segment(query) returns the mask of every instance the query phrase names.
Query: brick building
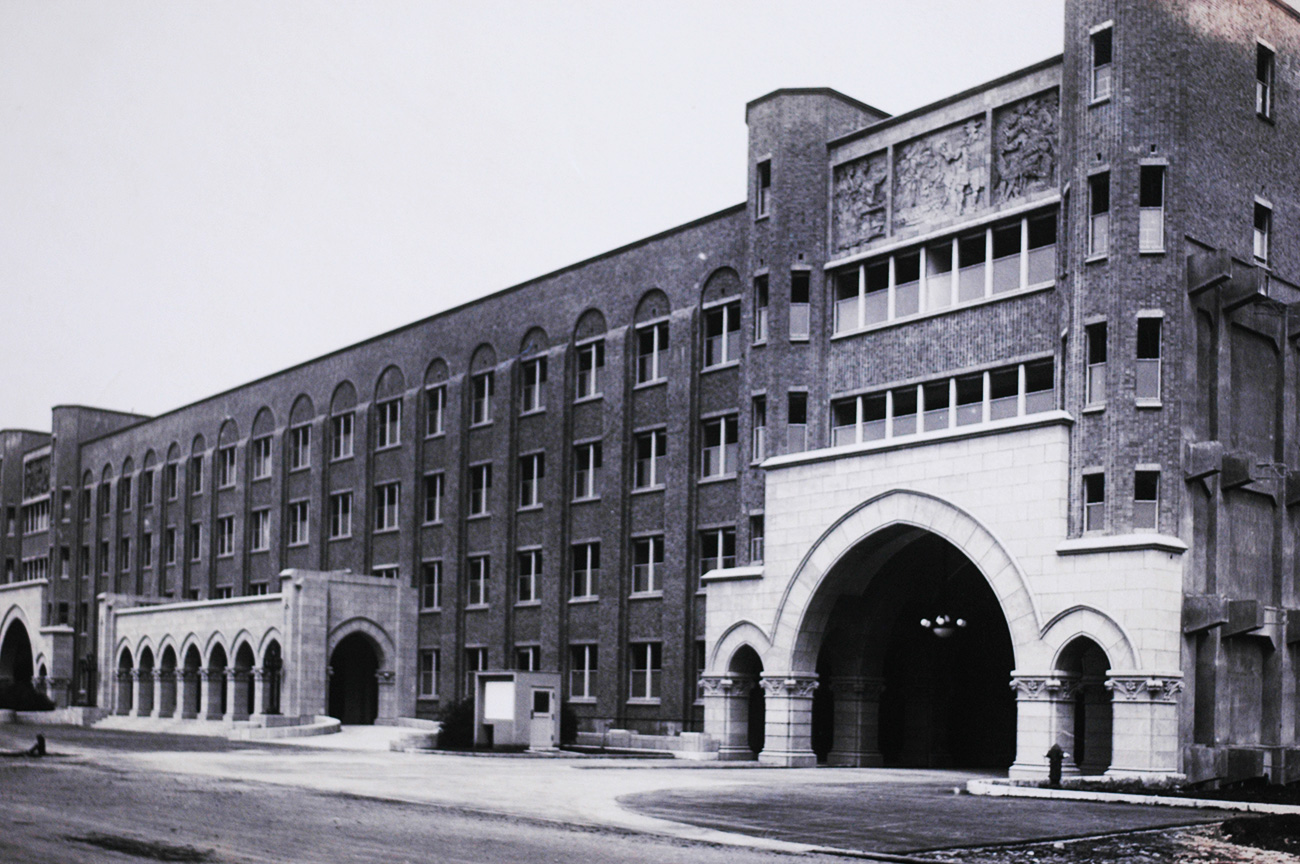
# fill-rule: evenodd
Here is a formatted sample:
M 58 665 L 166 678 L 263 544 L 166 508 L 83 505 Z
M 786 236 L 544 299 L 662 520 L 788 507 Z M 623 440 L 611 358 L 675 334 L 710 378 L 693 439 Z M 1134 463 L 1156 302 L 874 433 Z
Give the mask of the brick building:
M 747 105 L 749 198 L 742 204 L 154 418 L 65 405 L 53 409 L 51 432 L 0 432 L 0 560 L 0 678 L 35 681 L 58 700 L 127 714 L 237 720 L 330 713 L 352 723 L 427 716 L 468 693 L 476 669 L 560 671 L 562 700 L 585 730 L 708 731 L 721 756 L 787 764 L 994 766 L 1037 776 L 1054 741 L 1084 773 L 1300 780 L 1297 404 L 1300 198 L 1292 155 L 1300 142 L 1300 15 L 1278 0 L 1066 0 L 1064 55 L 894 118 L 830 89 L 779 89 Z

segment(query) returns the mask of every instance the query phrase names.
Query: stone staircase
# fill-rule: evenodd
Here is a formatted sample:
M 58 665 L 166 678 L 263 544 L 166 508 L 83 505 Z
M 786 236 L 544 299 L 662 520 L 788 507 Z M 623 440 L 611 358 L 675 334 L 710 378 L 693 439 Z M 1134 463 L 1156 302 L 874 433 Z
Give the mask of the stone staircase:
M 236 721 L 143 717 L 134 717 L 123 715 L 109 715 L 93 724 L 94 728 L 162 734 L 219 737 L 235 740 L 266 740 L 330 734 L 339 732 L 342 724 L 337 719 L 322 715 L 304 718 L 272 716 Z

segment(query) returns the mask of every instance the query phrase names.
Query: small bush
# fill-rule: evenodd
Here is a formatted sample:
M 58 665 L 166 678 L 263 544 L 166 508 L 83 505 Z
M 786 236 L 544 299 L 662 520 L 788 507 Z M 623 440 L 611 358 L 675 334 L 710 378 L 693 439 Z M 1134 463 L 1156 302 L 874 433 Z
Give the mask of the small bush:
M 571 706 L 566 703 L 562 707 L 560 721 L 560 743 L 564 745 L 572 745 L 577 741 L 578 727 L 578 718 Z
M 438 718 L 442 724 L 438 742 L 438 749 L 473 749 L 474 700 L 468 698 L 451 704 L 440 710 Z

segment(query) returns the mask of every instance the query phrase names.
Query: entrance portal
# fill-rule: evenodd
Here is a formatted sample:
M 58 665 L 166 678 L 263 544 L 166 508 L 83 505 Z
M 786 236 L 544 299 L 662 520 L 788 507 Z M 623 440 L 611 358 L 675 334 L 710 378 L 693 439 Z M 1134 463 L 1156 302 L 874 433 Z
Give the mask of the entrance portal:
M 340 641 L 330 656 L 329 713 L 344 724 L 373 724 L 378 712 L 378 680 L 376 674 L 380 667 L 379 651 L 368 637 L 361 633 L 352 633 Z
M 30 639 L 26 628 L 21 621 L 15 619 L 9 628 L 0 647 L 0 708 L 14 708 L 20 710 L 30 710 L 35 707 L 36 695 L 32 682 L 33 672 L 33 659 Z
M 976 566 L 952 544 L 935 534 L 908 526 L 892 526 L 870 537 L 842 559 L 823 584 L 821 602 L 830 607 L 817 664 L 819 691 L 825 687 L 826 697 L 812 700 L 813 750 L 832 764 L 881 764 L 906 767 L 1008 768 L 1015 756 L 1016 703 L 1009 685 L 1014 659 L 1011 636 L 997 598 Z

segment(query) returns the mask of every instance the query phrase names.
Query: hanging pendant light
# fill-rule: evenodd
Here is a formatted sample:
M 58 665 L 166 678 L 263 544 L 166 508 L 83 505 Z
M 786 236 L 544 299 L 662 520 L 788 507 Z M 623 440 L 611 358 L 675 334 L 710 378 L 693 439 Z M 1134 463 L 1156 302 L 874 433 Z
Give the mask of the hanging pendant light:
M 930 617 L 920 619 L 921 626 L 931 631 L 937 638 L 948 639 L 961 629 L 967 627 L 967 620 L 953 615 L 945 611 Z M 955 571 L 948 567 L 949 557 L 948 546 L 946 542 L 943 548 L 942 565 L 943 574 L 937 587 L 935 607 L 943 609 L 943 598 L 950 596 L 948 582 Z

